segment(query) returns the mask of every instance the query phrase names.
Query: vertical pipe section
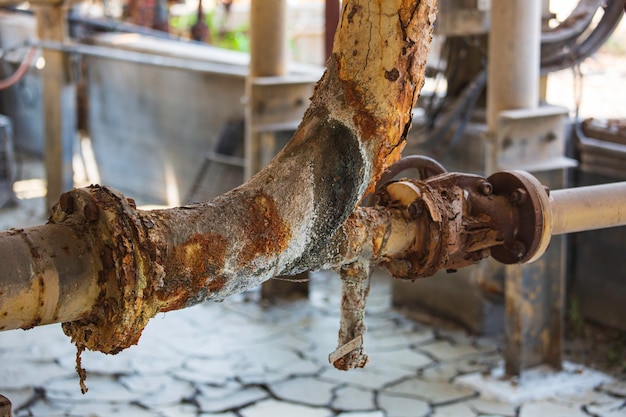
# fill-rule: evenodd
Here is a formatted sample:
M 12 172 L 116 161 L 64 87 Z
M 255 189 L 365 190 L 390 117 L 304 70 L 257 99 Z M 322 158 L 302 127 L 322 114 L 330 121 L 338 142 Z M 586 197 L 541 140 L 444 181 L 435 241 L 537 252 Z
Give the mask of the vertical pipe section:
M 272 145 L 273 141 L 273 133 L 255 131 L 255 113 L 260 110 L 254 107 L 264 98 L 259 96 L 261 90 L 255 88 L 255 79 L 259 77 L 267 77 L 284 76 L 287 72 L 286 0 L 252 0 L 250 8 L 250 55 L 249 72 L 246 82 L 246 94 L 247 98 L 246 115 L 245 156 L 246 161 L 244 176 L 246 180 L 250 178 L 264 167 L 263 162 L 263 143 Z M 272 137 L 268 138 L 269 133 Z
M 498 155 L 500 151 L 497 143 L 500 113 L 504 110 L 537 108 L 539 101 L 541 30 L 542 0 L 492 0 L 491 6 L 487 96 L 487 121 L 489 138 L 486 142 L 486 171 L 490 173 L 498 171 Z M 545 285 L 548 266 L 545 259 L 540 262 L 525 266 L 515 265 L 507 267 L 505 271 L 506 334 L 505 359 L 505 369 L 508 376 L 519 376 L 526 369 L 545 362 L 557 368 L 561 366 L 562 279 L 556 279 L 553 286 Z
M 252 0 L 250 8 L 250 77 L 269 76 L 281 76 L 286 74 L 287 51 L 286 18 L 287 7 L 286 0 Z
M 487 122 L 490 133 L 496 132 L 499 114 L 502 110 L 537 107 L 539 102 L 540 54 L 542 0 L 492 0 L 491 11 L 489 49 L 487 103 Z
M 328 59 L 332 53 L 333 48 L 334 38 L 339 21 L 340 17 L 340 0 L 325 0 L 325 5 L 325 60 L 329 60 Z
M 551 205 L 553 229 L 551 234 L 556 235 L 626 225 L 626 182 L 614 183 L 551 191 Z
M 44 48 L 42 55 L 45 61 L 45 66 L 42 71 L 43 89 L 43 102 L 45 137 L 44 153 L 47 182 L 47 192 L 46 203 L 49 211 L 63 192 L 73 188 L 73 170 L 72 165 L 73 143 L 76 133 L 77 118 L 76 113 L 76 89 L 71 80 L 69 60 L 64 52 Z M 64 42 L 67 36 L 66 9 L 60 4 L 39 4 L 36 8 L 36 13 L 38 37 L 42 41 Z

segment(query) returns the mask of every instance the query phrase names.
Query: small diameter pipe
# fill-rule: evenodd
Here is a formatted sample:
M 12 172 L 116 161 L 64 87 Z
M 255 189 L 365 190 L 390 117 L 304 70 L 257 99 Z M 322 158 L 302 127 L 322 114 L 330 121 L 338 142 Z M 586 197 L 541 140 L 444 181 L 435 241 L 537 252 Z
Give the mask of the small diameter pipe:
M 26 56 L 17 69 L 13 74 L 6 78 L 0 81 L 0 90 L 8 88 L 19 82 L 21 78 L 25 75 L 29 68 L 37 52 L 37 47 L 31 47 L 28 52 Z
M 614 183 L 551 191 L 550 195 L 553 227 L 552 228 L 552 235 L 556 235 L 626 225 L 626 182 Z

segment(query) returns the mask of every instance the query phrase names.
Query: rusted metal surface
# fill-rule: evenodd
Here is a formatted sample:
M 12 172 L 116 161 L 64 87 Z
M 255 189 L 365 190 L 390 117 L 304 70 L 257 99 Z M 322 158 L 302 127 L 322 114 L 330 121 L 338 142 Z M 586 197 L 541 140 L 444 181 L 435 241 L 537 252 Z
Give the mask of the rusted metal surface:
M 380 202 L 383 206 L 403 209 L 406 217 L 416 223 L 419 231 L 411 248 L 402 255 L 384 262 L 394 277 L 408 279 L 427 277 L 440 270 L 454 270 L 473 264 L 490 255 L 491 251 L 499 249 L 503 251 L 516 250 L 515 245 L 520 216 L 517 208 L 507 191 L 497 189 L 489 180 L 479 176 L 470 174 L 446 173 L 429 178 L 423 181 L 405 180 L 389 184 L 380 194 Z
M 0 395 L 0 417 L 12 417 L 12 405 L 8 398 L 2 395 Z
M 0 283 L 0 330 L 20 328 L 27 329 L 40 325 L 69 320 L 75 320 L 85 316 L 93 307 L 98 296 L 98 286 L 97 281 L 99 262 L 90 256 L 92 246 L 83 233 L 66 225 L 47 225 L 24 229 L 13 229 L 0 233 L 0 263 L 3 267 Z
M 385 168 L 397 159 L 411 122 L 411 110 L 423 82 L 424 70 L 435 14 L 435 1 L 376 1 L 354 0 L 347 2 L 327 72 L 318 85 L 307 113 L 294 137 L 269 166 L 240 187 L 207 203 L 151 212 L 136 210 L 132 201 L 111 189 L 96 186 L 71 191 L 56 205 L 49 225 L 20 232 L 5 232 L 1 239 L 9 247 L 18 245 L 23 263 L 7 259 L 5 275 L 14 276 L 20 288 L 32 288 L 30 268 L 63 283 L 72 275 L 67 271 L 55 272 L 51 263 L 65 248 L 54 246 L 70 235 L 86 267 L 72 273 L 83 283 L 72 290 L 75 313 L 57 314 L 48 304 L 16 322 L 13 318 L 19 310 L 11 306 L 12 296 L 0 299 L 0 325 L 6 329 L 64 320 L 63 328 L 81 352 L 84 348 L 113 354 L 137 342 L 145 325 L 157 312 L 183 308 L 205 300 L 219 300 L 257 285 L 278 274 L 292 274 L 322 267 L 335 267 L 385 253 L 386 225 L 395 229 L 394 236 L 402 236 L 401 217 L 368 210 L 358 211 L 342 229 L 367 189 L 372 186 Z M 31 252 L 23 236 L 34 236 L 45 235 L 46 253 Z M 407 246 L 394 240 L 389 242 L 393 252 Z M 361 239 L 361 246 L 346 239 L 353 237 Z M 37 300 L 29 300 L 26 304 L 38 304 Z M 373 230 L 358 230 L 371 225 Z M 410 224 L 405 230 L 416 231 Z M 78 263 L 65 261 L 70 267 Z
M 370 361 L 363 347 L 364 335 L 366 330 L 365 321 L 365 305 L 369 290 L 369 280 L 371 273 L 369 260 L 363 260 L 341 267 L 339 271 L 342 282 L 341 316 L 339 334 L 338 349 L 329 355 L 329 360 L 336 369 L 345 370 L 356 368 L 362 368 Z

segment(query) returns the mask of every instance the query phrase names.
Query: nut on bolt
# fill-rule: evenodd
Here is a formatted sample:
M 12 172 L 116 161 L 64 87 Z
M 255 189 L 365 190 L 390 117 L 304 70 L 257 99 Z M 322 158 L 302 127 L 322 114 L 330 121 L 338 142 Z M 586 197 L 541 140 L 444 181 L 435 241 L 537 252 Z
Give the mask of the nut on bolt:
M 525 190 L 521 188 L 517 188 L 511 193 L 510 198 L 511 203 L 517 205 L 521 204 L 525 202 L 528 196 L 526 190 Z
M 62 194 L 61 195 L 59 201 L 60 206 L 63 211 L 67 214 L 70 214 L 74 212 L 75 206 L 74 198 L 70 192 L 66 192 Z
M 84 215 L 86 219 L 90 222 L 94 222 L 98 220 L 99 216 L 99 209 L 96 203 L 92 201 L 90 201 L 85 205 L 84 210 Z

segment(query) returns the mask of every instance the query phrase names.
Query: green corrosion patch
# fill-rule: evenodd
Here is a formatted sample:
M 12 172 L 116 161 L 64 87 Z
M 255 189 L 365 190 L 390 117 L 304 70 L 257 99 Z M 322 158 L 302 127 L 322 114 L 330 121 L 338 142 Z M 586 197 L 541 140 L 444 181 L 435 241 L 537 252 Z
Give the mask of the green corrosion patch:
M 251 197 L 245 198 L 243 202 L 244 206 L 244 217 L 242 220 L 242 225 L 246 233 L 247 238 L 241 250 L 238 260 L 241 266 L 245 266 L 261 255 L 270 256 L 280 253 L 286 249 L 291 237 L 291 230 L 283 220 L 278 210 L 275 200 L 270 196 L 259 191 Z
M 226 279 L 220 275 L 223 268 L 227 245 L 227 240 L 222 236 L 211 233 L 193 235 L 185 242 L 170 249 L 167 276 L 164 283 L 158 293 L 159 300 L 162 305 L 161 311 L 167 311 L 179 309 L 192 305 L 205 299 L 213 293 L 220 291 L 226 283 Z

